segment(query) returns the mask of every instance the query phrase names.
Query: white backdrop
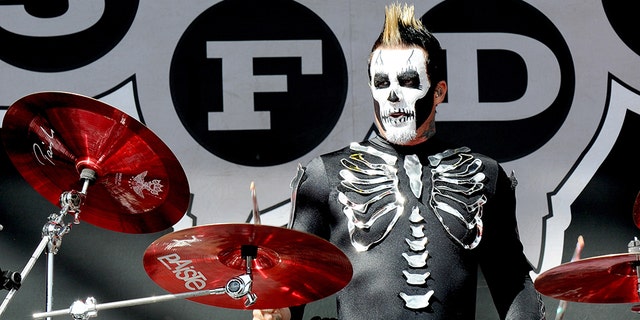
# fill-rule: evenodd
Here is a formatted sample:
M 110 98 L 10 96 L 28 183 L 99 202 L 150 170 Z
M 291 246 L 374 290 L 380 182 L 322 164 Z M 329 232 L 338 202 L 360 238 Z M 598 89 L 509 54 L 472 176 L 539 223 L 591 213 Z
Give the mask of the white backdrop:
M 236 8 L 267 5 L 259 1 L 192 1 L 143 0 L 126 4 L 105 0 L 69 0 L 67 10 L 51 17 L 37 16 L 21 5 L 0 0 L 0 82 L 0 119 L 15 100 L 38 91 L 66 91 L 98 98 L 144 122 L 173 151 L 186 172 L 193 199 L 188 215 L 172 229 L 184 229 L 196 224 L 246 222 L 252 209 L 249 185 L 255 182 L 264 224 L 283 225 L 288 219 L 289 184 L 298 163 L 305 163 L 313 157 L 365 138 L 372 126 L 372 105 L 366 82 L 366 58 L 380 30 L 387 1 L 275 1 L 272 6 L 310 15 L 309 27 L 298 20 L 270 19 L 277 12 L 263 9 L 259 28 L 251 23 L 256 17 Z M 439 122 L 477 129 L 464 132 L 473 137 L 473 145 L 488 145 L 486 152 L 501 159 L 507 171 L 514 170 L 518 179 L 518 221 L 526 253 L 536 270 L 533 277 L 570 259 L 577 234 L 585 234 L 586 245 L 583 257 L 626 252 L 627 243 L 637 230 L 631 218 L 633 202 L 640 186 L 635 173 L 634 140 L 639 130 L 630 119 L 640 113 L 640 60 L 636 33 L 631 27 L 629 9 L 614 11 L 612 1 L 571 0 L 563 1 L 506 1 L 507 6 L 490 1 L 422 1 L 415 3 L 417 15 L 424 15 L 447 51 L 448 101 L 437 108 Z M 297 105 L 292 101 L 305 94 L 316 95 L 323 101 L 344 101 L 344 105 L 326 107 L 337 116 L 308 130 L 326 132 L 326 137 L 287 141 L 281 134 L 257 142 L 255 134 L 238 135 L 234 125 L 250 130 L 283 128 L 315 115 L 320 106 Z M 11 233 L 18 208 L 5 205 L 0 213 L 0 269 L 21 270 L 36 244 Z M 335 73 L 320 80 L 325 84 L 344 85 L 342 91 L 323 92 L 327 86 L 294 87 L 283 72 L 245 74 L 258 68 L 260 57 L 300 57 L 300 74 L 321 78 L 326 67 L 337 65 Z M 508 66 L 489 76 L 480 59 L 486 52 L 507 52 Z M 259 163 L 262 158 L 248 159 L 256 143 L 277 153 L 282 142 L 290 158 L 273 156 L 271 163 Z M 203 127 L 190 127 L 188 122 L 202 116 L 211 125 L 222 115 L 227 128 L 208 129 L 226 134 L 209 136 Z M 181 91 L 198 84 L 203 87 L 193 89 L 198 95 L 222 96 L 217 98 L 191 96 L 187 105 Z M 0 191 L 0 203 L 17 194 L 8 181 Z M 18 292 L 15 304 L 27 305 L 28 293 Z M 473 133 L 485 131 L 503 129 L 507 132 L 486 137 Z M 266 113 L 250 106 L 256 101 L 270 105 Z M 185 61 L 194 54 L 213 64 Z M 76 297 L 57 297 L 59 308 Z M 504 100 L 487 98 L 483 91 L 496 92 Z M 229 46 L 247 44 L 237 55 Z M 533 119 L 553 109 L 555 116 Z M 189 108 L 200 111 L 198 115 L 186 115 Z M 155 235 L 147 235 L 142 242 L 147 244 Z M 46 218 L 36 215 L 34 225 Z M 446 134 L 459 132 L 447 126 Z M 92 239 L 100 249 L 102 239 Z M 234 113 L 231 106 L 245 106 Z M 463 26 L 454 22 L 463 20 L 469 23 Z M 93 229 L 85 224 L 75 229 Z M 130 298 L 112 294 L 112 299 Z M 343 72 L 347 79 L 335 80 Z M 327 51 L 319 54 L 317 44 Z M 42 201 L 31 192 L 31 199 Z M 279 95 L 269 99 L 269 92 Z M 194 69 L 176 70 L 182 66 Z

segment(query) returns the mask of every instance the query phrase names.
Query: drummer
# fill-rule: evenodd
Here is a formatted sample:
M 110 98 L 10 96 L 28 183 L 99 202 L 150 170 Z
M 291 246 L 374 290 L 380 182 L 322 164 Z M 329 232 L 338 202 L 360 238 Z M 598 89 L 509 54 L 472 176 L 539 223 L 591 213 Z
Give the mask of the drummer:
M 515 210 L 515 177 L 507 175 L 501 165 L 491 158 L 474 152 L 463 146 L 451 145 L 443 138 L 436 135 L 435 115 L 437 106 L 446 99 L 447 85 L 444 79 L 444 53 L 437 39 L 415 18 L 413 6 L 393 4 L 386 7 L 384 27 L 369 56 L 369 85 L 372 92 L 377 136 L 314 159 L 299 170 L 299 179 L 294 179 L 293 213 L 289 227 L 325 237 L 346 253 L 353 266 L 353 277 L 350 283 L 336 294 L 338 319 L 474 319 L 477 287 L 477 269 L 481 269 L 487 282 L 500 319 L 545 319 L 544 305 L 529 276 L 532 267 L 525 256 L 518 232 Z M 302 319 L 304 305 L 274 310 L 253 310 L 253 320 Z

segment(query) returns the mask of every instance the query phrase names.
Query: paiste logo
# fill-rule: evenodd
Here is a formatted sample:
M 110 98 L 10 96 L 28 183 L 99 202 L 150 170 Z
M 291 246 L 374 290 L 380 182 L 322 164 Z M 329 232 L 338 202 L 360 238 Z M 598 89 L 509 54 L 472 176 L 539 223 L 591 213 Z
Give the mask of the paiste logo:
M 45 140 L 33 144 L 33 150 L 34 156 L 37 162 L 41 165 L 56 165 L 53 161 L 53 152 L 54 130 L 50 128 L 48 132 L 44 127 L 39 127 L 42 134 L 42 138 Z
M 191 260 L 184 260 L 176 253 L 170 254 L 158 257 L 157 260 L 163 264 L 168 269 L 172 271 L 172 272 L 178 280 L 184 281 L 184 285 L 186 289 L 194 291 L 195 290 L 201 290 L 205 288 L 207 279 L 200 271 L 195 270 Z

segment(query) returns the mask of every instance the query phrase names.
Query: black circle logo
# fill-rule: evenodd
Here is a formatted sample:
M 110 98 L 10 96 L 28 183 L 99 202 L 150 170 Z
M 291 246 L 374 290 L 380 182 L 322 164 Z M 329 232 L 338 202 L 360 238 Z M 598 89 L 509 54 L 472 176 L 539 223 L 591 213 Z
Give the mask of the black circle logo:
M 22 69 L 40 72 L 60 72 L 76 69 L 87 65 L 101 58 L 117 45 L 128 32 L 132 24 L 137 12 L 139 0 L 121 1 L 105 0 L 102 12 L 96 13 L 96 16 L 87 15 L 83 16 L 86 20 L 79 21 L 74 9 L 67 1 L 54 0 L 29 3 L 24 6 L 11 5 L 17 14 L 23 14 L 25 19 L 17 19 L 18 25 L 4 25 L 0 21 L 0 43 L 11 44 L 10 50 L 6 48 L 0 52 L 0 60 Z M 56 21 L 62 21 L 71 28 L 55 32 Z M 23 27 L 29 27 L 29 30 L 41 30 L 24 33 Z M 9 10 L 9 6 L 2 10 Z M 37 26 L 33 25 L 37 21 Z
M 538 95 L 526 106 L 519 106 L 541 111 L 516 119 L 439 122 L 438 127 L 439 135 L 446 136 L 455 143 L 466 145 L 475 151 L 488 154 L 502 162 L 511 161 L 532 153 L 548 142 L 563 125 L 571 108 L 575 90 L 575 71 L 571 53 L 562 35 L 550 20 L 536 8 L 522 1 L 485 0 L 481 1 L 443 1 L 423 15 L 422 20 L 429 29 L 440 36 L 452 35 L 454 40 L 462 34 L 473 34 L 474 39 L 488 40 L 497 37 L 508 39 L 526 39 L 529 48 L 543 47 L 548 49 L 553 57 L 528 67 L 523 57 L 527 52 L 480 47 L 485 44 L 464 44 L 466 50 L 473 50 L 477 65 L 477 87 L 465 87 L 464 90 L 477 90 L 478 101 L 469 101 L 480 109 L 484 103 L 510 103 L 521 98 L 528 90 L 544 87 L 551 79 L 558 78 L 558 85 L 550 90 L 532 90 Z M 463 63 L 462 59 L 456 59 L 454 52 L 447 52 L 448 67 L 456 63 Z M 459 77 L 469 75 L 455 73 L 447 75 L 450 87 Z M 459 93 L 449 91 L 449 99 Z M 536 77 L 528 79 L 526 75 L 533 75 L 535 70 Z M 537 101 L 549 101 L 542 105 Z
M 307 8 L 293 1 L 222 1 L 202 13 L 187 29 L 178 44 L 171 63 L 170 80 L 172 99 L 178 115 L 191 136 L 205 149 L 219 157 L 233 163 L 250 166 L 267 166 L 285 163 L 304 155 L 323 141 L 335 126 L 343 110 L 347 91 L 347 70 L 343 52 L 337 39 L 321 18 Z

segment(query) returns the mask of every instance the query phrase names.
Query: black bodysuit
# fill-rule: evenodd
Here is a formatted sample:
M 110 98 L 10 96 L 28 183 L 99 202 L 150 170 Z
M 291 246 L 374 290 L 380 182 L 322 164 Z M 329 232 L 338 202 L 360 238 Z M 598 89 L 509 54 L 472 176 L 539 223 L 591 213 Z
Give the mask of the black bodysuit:
M 365 142 L 352 144 L 344 149 L 318 157 L 309 162 L 300 178 L 294 180 L 293 203 L 295 210 L 289 227 L 321 236 L 345 252 L 353 266 L 353 277 L 350 283 L 337 294 L 338 318 L 346 320 L 375 319 L 475 319 L 478 265 L 483 272 L 501 319 L 544 319 L 544 306 L 529 277 L 531 266 L 526 258 L 518 235 L 515 211 L 515 178 L 508 176 L 496 161 L 463 148 L 451 148 L 434 138 L 416 147 L 395 146 L 377 137 Z M 295 318 L 301 317 L 301 308 L 291 308 Z

